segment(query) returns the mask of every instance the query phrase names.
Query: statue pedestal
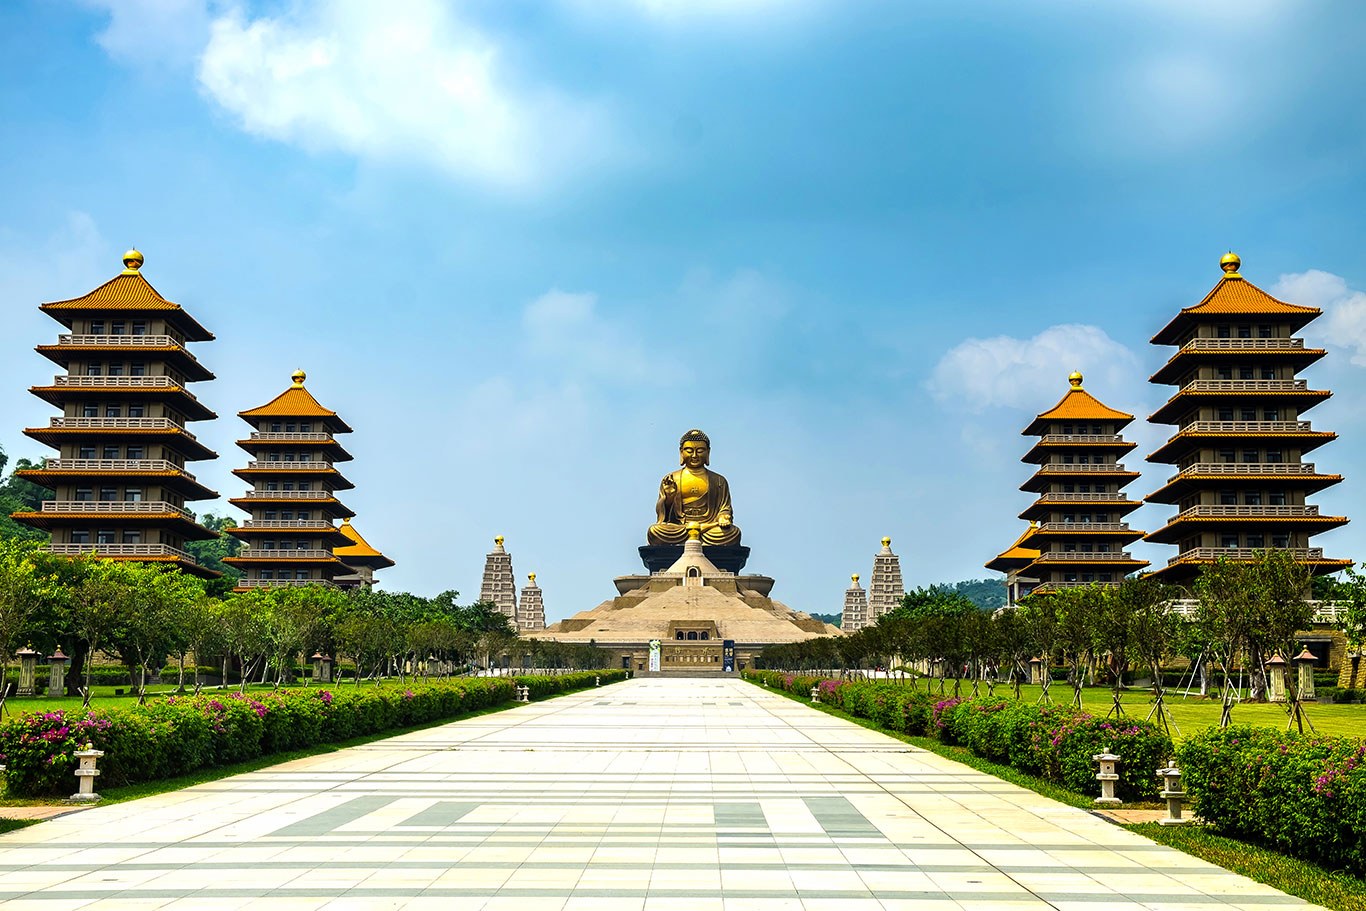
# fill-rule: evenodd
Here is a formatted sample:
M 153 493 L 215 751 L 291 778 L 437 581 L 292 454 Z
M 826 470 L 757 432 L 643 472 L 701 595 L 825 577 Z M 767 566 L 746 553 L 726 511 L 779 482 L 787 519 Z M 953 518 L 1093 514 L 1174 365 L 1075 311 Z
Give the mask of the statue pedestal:
M 742 545 L 716 546 L 704 545 L 702 549 L 705 556 L 720 570 L 737 574 L 741 574 L 750 553 L 750 548 Z M 666 570 L 679 560 L 683 553 L 683 545 L 648 545 L 639 547 L 639 554 L 647 570 L 652 574 Z

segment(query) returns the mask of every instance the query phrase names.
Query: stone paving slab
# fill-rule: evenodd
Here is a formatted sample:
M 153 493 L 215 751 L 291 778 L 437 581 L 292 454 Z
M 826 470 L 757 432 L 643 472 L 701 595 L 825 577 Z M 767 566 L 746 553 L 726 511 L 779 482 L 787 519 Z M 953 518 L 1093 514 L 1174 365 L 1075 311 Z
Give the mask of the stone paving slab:
M 1298 899 L 1132 834 L 1104 820 L 738 680 L 636 680 L 134 801 L 91 809 L 0 836 L 0 906 L 11 909 L 365 909 L 465 911 L 779 911 L 963 911 L 1048 908 L 1064 911 L 1191 911 L 1312 908 Z

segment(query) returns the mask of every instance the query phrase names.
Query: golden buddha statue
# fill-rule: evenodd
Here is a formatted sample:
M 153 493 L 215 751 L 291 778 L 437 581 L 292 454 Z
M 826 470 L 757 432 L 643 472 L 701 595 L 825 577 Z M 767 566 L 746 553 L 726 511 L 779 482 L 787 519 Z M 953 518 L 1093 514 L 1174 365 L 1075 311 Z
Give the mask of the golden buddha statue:
M 656 523 L 649 528 L 647 538 L 649 545 L 681 545 L 689 538 L 689 526 L 695 526 L 704 545 L 715 546 L 739 545 L 741 537 L 740 529 L 733 524 L 732 507 L 728 484 L 723 476 L 708 469 L 710 445 L 709 437 L 700 430 L 694 429 L 684 434 L 680 441 L 680 468 L 668 474 L 661 480 L 656 508 Z

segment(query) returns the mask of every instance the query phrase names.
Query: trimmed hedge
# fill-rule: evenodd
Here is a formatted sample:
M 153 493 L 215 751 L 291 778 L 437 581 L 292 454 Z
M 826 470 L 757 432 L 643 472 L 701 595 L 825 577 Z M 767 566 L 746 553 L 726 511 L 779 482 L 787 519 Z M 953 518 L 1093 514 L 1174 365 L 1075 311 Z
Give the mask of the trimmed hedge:
M 1099 796 L 1098 767 L 1091 757 L 1107 748 L 1124 758 L 1119 766 L 1118 796 L 1127 801 L 1155 798 L 1160 787 L 1154 773 L 1174 752 L 1170 738 L 1151 723 L 1127 719 L 1112 721 L 1064 706 L 1027 704 L 1000 697 L 969 699 L 939 697 L 894 681 L 843 681 L 771 671 L 743 671 L 742 676 L 807 699 L 813 686 L 819 689 L 821 701 L 898 733 L 934 737 L 947 744 L 967 746 L 975 754 L 1058 783 L 1078 793 Z
M 1211 728 L 1184 739 L 1177 748 L 1177 756 L 1195 813 L 1220 832 L 1334 868 L 1366 874 L 1366 742 L 1356 738 L 1307 736 L 1243 724 L 1223 729 Z
M 529 686 L 534 698 L 593 685 L 596 676 L 606 683 L 624 679 L 625 671 L 574 673 L 557 677 L 454 678 L 446 681 L 378 686 L 290 689 L 265 692 L 200 694 L 152 701 L 144 705 L 93 710 L 89 712 L 32 712 L 0 725 L 0 762 L 6 763 L 8 793 L 18 796 L 58 795 L 74 791 L 75 751 L 88 742 L 105 753 L 99 764 L 102 785 L 115 786 L 174 777 L 208 767 L 226 765 L 273 754 L 456 717 L 480 709 L 513 702 L 517 684 Z

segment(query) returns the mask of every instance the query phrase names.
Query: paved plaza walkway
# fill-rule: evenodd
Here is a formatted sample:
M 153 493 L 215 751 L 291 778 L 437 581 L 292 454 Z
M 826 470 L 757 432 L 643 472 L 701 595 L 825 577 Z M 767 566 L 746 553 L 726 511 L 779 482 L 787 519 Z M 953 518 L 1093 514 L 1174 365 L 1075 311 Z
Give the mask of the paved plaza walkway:
M 808 911 L 1070 909 L 1085 911 L 1308 908 L 1297 899 L 1151 842 L 1092 816 L 738 680 L 636 680 L 434 728 L 171 793 L 77 813 L 0 836 L 0 903 L 6 911 L 71 909 L 431 909 L 435 911 L 716 911 L 795 909 Z

